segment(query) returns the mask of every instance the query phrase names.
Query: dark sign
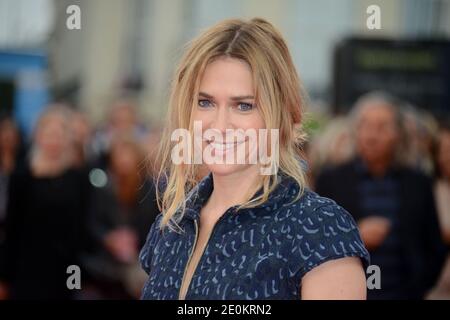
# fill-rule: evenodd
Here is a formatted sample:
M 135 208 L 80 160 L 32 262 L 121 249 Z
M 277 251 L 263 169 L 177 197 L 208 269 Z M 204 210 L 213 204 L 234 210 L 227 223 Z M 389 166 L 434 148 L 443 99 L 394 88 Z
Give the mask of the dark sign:
M 404 40 L 400 41 L 388 40 L 348 39 L 339 44 L 336 49 L 334 59 L 334 90 L 333 94 L 335 113 L 345 113 L 350 109 L 359 96 L 372 90 L 382 90 L 390 93 L 412 104 L 425 109 L 437 116 L 450 116 L 450 41 L 422 41 Z

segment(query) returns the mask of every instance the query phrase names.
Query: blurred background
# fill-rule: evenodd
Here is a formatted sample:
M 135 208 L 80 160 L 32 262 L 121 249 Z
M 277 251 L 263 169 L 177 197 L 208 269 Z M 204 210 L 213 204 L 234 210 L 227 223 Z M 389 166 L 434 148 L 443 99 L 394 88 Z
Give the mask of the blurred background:
M 222 19 L 264 17 L 277 26 L 285 37 L 309 98 L 304 123 L 309 138 L 304 148 L 311 188 L 335 200 L 353 214 L 359 225 L 362 236 L 372 255 L 372 263 L 381 267 L 383 290 L 369 290 L 369 298 L 394 299 L 403 298 L 450 299 L 450 261 L 447 257 L 450 233 L 450 1 L 444 0 L 214 0 L 0 0 L 0 298 L 99 299 L 137 299 L 146 277 L 136 261 L 149 227 L 158 213 L 153 182 L 154 157 L 167 106 L 171 76 L 186 43 L 204 29 Z M 82 289 L 69 291 L 66 286 L 66 268 L 73 263 L 82 267 Z M 372 4 L 379 8 L 380 28 L 369 28 L 374 13 L 366 11 Z M 79 8 L 80 28 L 71 29 L 69 25 Z M 346 189 L 336 183 L 346 181 Z

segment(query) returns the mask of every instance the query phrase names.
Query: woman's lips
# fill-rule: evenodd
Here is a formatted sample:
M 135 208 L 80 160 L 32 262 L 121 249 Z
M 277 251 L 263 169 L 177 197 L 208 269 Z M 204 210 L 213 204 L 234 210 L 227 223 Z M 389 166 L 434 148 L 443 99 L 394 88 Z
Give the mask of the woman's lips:
M 228 152 L 238 146 L 245 142 L 245 140 L 240 141 L 236 142 L 224 142 L 208 141 L 207 139 L 206 143 L 210 145 L 217 155 L 224 154 Z

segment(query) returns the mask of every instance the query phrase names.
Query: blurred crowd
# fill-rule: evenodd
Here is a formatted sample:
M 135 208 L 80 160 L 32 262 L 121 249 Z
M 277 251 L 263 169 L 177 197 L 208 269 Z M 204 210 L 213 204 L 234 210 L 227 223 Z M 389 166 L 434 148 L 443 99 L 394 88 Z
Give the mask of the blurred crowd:
M 137 258 L 149 228 L 159 211 L 156 201 L 154 174 L 156 148 L 160 139 L 160 128 L 147 126 L 140 122 L 135 106 L 131 100 L 118 100 L 111 107 L 104 125 L 94 128 L 83 113 L 63 105 L 50 105 L 40 117 L 30 143 L 23 140 L 13 120 L 8 118 L 1 119 L 0 127 L 0 299 L 135 299 L 139 297 L 146 276 L 139 267 Z M 330 118 L 320 129 L 313 133 L 305 147 L 310 187 L 321 195 L 331 198 L 350 212 L 357 222 L 364 242 L 371 254 L 371 263 L 380 266 L 382 289 L 368 291 L 369 299 L 450 299 L 450 257 L 447 252 L 450 242 L 450 124 L 383 92 L 372 92 L 361 97 L 347 115 Z M 79 265 L 82 271 L 82 290 L 68 290 L 66 285 L 68 265 Z
M 371 264 L 379 266 L 381 273 L 381 290 L 368 290 L 368 299 L 450 299 L 450 257 L 447 253 L 450 241 L 450 125 L 445 119 L 436 119 L 425 111 L 384 92 L 370 92 L 359 98 L 348 115 L 331 119 L 320 133 L 313 136 L 307 147 L 307 154 L 310 166 L 309 175 L 312 187 L 321 195 L 331 198 L 350 212 L 357 222 L 363 240 L 371 255 Z
M 105 125 L 94 129 L 84 114 L 65 105 L 57 104 L 48 106 L 37 122 L 31 143 L 24 142 L 16 125 L 10 118 L 4 118 L 0 124 L 0 298 L 21 299 L 137 299 L 146 278 L 138 263 L 138 253 L 144 243 L 149 227 L 159 212 L 154 188 L 152 158 L 159 133 L 158 128 L 149 128 L 141 123 L 134 104 L 132 100 L 119 100 L 112 105 Z M 68 290 L 66 283 L 69 276 L 67 269 L 71 264 L 81 267 L 81 290 Z

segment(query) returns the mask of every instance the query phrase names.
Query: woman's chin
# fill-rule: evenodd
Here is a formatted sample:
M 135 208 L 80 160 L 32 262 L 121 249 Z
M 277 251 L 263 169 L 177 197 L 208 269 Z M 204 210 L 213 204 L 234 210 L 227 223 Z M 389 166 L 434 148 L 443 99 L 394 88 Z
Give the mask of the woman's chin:
M 249 167 L 249 165 L 241 164 L 209 164 L 211 165 L 207 165 L 209 171 L 215 175 L 221 176 L 225 176 L 237 173 L 242 171 Z

